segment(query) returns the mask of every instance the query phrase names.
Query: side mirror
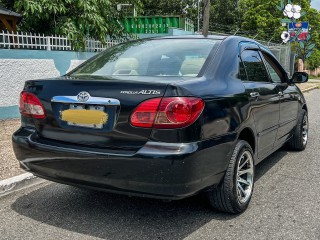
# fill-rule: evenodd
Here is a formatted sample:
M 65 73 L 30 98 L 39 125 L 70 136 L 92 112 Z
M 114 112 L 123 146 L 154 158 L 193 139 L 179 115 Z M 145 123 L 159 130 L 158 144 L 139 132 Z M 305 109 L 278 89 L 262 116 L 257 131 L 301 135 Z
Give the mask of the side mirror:
M 292 77 L 291 80 L 291 82 L 296 83 L 304 83 L 308 81 L 308 74 L 304 72 L 295 72 Z

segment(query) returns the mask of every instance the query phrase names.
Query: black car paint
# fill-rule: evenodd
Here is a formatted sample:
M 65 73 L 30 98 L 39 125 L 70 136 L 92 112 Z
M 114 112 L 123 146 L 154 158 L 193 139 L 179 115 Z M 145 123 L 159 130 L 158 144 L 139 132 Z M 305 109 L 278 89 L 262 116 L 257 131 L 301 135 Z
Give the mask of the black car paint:
M 64 78 L 45 80 L 27 81 L 24 90 L 37 94 L 47 111 L 47 118 L 42 120 L 22 117 L 22 126 L 13 136 L 14 151 L 23 168 L 41 177 L 54 181 L 133 195 L 170 199 L 179 199 L 189 196 L 218 184 L 223 177 L 229 161 L 231 153 L 238 138 L 245 138 L 251 144 L 254 151 L 256 164 L 283 145 L 291 136 L 292 130 L 296 124 L 299 110 L 306 107 L 304 97 L 298 88 L 287 78 L 280 84 L 251 82 L 239 80 L 239 64 L 241 52 L 245 49 L 257 49 L 273 56 L 267 49 L 252 40 L 239 37 L 222 37 L 212 36 L 212 38 L 224 39 L 219 47 L 206 62 L 197 78 L 183 79 L 178 78 L 170 83 L 165 81 L 153 83 L 151 76 L 149 81 L 105 81 L 90 79 L 90 81 Z M 118 122 L 113 131 L 108 133 L 79 129 L 75 132 L 60 128 L 58 122 L 54 119 L 50 99 L 57 95 L 75 95 L 84 90 L 95 96 L 119 98 L 121 103 L 125 103 L 125 107 L 121 106 Z M 129 123 L 130 114 L 137 105 L 144 100 L 162 96 L 194 96 L 202 98 L 205 102 L 205 109 L 193 125 L 180 129 L 146 129 L 133 127 Z M 150 89 L 161 90 L 161 95 L 128 95 L 120 96 L 120 91 Z M 251 98 L 250 93 L 258 90 L 261 95 L 257 98 Z M 283 98 L 278 95 L 280 89 L 283 93 Z M 276 121 L 269 121 L 272 114 Z

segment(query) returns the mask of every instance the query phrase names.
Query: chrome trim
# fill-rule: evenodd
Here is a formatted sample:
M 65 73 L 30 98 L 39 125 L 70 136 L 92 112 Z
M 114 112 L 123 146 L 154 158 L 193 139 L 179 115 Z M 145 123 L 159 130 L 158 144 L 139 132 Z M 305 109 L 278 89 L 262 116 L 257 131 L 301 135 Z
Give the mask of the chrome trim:
M 85 91 L 80 92 L 77 96 L 77 100 L 80 102 L 85 102 L 91 97 L 89 93 Z
M 32 139 L 33 135 L 34 134 L 30 134 L 27 138 L 28 143 L 32 146 L 48 150 L 52 150 L 66 152 L 70 153 L 91 154 L 105 156 L 133 157 L 138 155 L 145 156 L 170 156 L 175 155 L 173 156 L 188 154 L 195 152 L 198 148 L 198 144 L 196 142 L 192 143 L 168 143 L 152 142 L 148 142 L 139 150 L 135 153 L 129 154 L 123 154 L 109 153 L 78 149 L 61 147 L 57 146 L 50 145 L 37 142 Z
M 198 149 L 198 145 L 196 142 L 192 143 L 171 143 L 155 142 L 149 141 L 136 153 L 139 154 L 143 155 L 160 156 L 180 155 L 189 154 L 194 152 Z
M 19 161 L 19 162 L 24 168 L 24 170 L 28 171 L 32 170 L 22 161 Z
M 51 100 L 51 102 L 61 103 L 76 104 L 90 104 L 103 105 L 114 106 L 118 106 L 120 105 L 120 101 L 118 99 L 108 98 L 94 97 L 90 96 L 88 100 L 86 102 L 82 102 L 78 101 L 77 96 L 54 96 Z
M 27 140 L 30 145 L 34 147 L 39 148 L 45 149 L 50 151 L 50 150 L 66 152 L 70 153 L 89 154 L 99 155 L 106 156 L 114 156 L 131 157 L 135 155 L 134 153 L 132 154 L 122 154 L 108 153 L 93 151 L 77 149 L 72 148 L 68 148 L 50 145 L 37 142 L 32 139 L 32 134 L 29 136 L 28 136 Z
M 256 98 L 260 96 L 259 92 L 251 92 L 250 95 L 251 97 Z

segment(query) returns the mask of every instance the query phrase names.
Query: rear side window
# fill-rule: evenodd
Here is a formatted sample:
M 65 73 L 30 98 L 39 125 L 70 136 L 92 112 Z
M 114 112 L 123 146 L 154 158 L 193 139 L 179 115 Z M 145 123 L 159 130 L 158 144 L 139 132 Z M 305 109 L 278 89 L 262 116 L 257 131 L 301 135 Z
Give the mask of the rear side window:
M 269 82 L 269 76 L 261 57 L 258 52 L 259 51 L 249 50 L 246 50 L 241 53 L 242 66 L 240 62 L 240 72 L 239 74 L 241 79 L 244 80 L 256 82 Z M 244 74 L 244 70 L 246 74 L 246 79 L 243 79 Z
M 71 76 L 97 76 L 102 77 L 133 76 L 163 76 L 167 77 L 174 76 L 181 76 L 194 77 L 198 75 L 207 58 L 211 51 L 219 45 L 221 41 L 212 39 L 162 39 L 152 40 L 131 41 L 111 48 L 100 54 L 95 58 L 87 62 L 71 73 Z
M 268 55 L 264 54 L 263 54 L 267 68 L 269 72 L 272 82 L 277 83 L 281 83 L 284 78 L 282 71 L 280 70 Z

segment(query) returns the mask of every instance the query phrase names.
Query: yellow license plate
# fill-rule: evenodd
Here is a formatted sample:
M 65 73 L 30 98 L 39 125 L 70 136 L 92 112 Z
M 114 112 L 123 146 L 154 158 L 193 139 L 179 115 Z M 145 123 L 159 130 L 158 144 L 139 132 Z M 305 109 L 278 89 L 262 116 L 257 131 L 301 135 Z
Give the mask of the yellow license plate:
M 102 125 L 106 124 L 108 121 L 108 114 L 102 111 L 97 110 L 77 109 L 69 109 L 61 112 L 61 120 L 73 123 L 73 124 L 84 125 L 88 124 L 97 125 L 101 124 Z

